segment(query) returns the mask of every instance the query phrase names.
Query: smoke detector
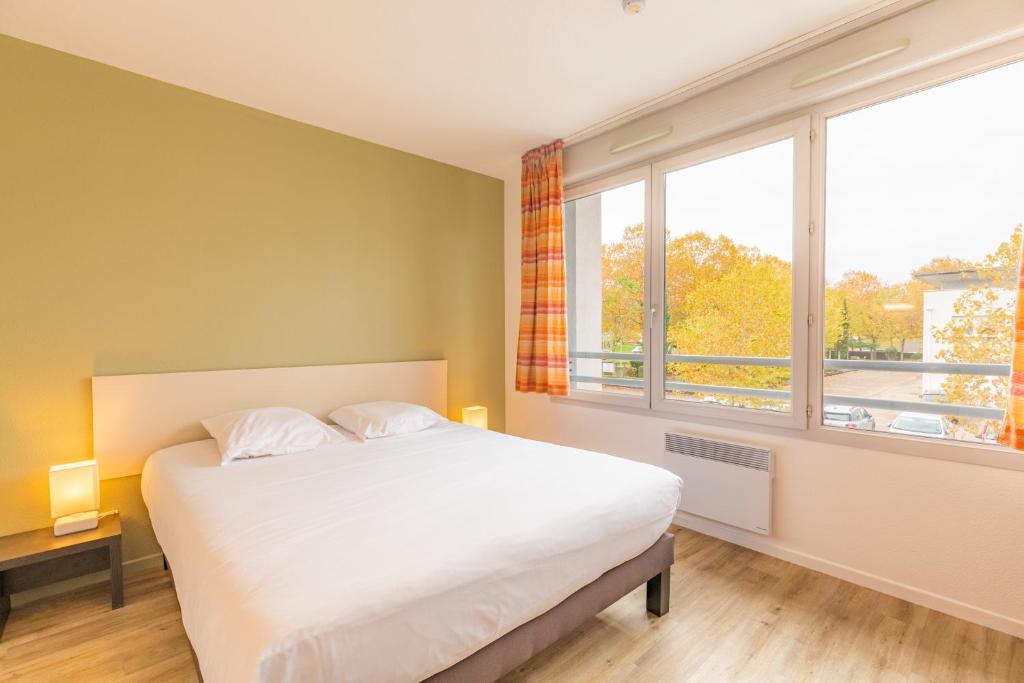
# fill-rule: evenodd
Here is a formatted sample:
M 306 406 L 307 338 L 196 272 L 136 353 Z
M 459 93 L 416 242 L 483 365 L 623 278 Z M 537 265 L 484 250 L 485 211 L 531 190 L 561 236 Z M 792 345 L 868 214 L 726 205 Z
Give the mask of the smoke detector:
M 645 6 L 645 0 L 622 0 L 623 11 L 629 14 L 635 15 L 641 13 Z

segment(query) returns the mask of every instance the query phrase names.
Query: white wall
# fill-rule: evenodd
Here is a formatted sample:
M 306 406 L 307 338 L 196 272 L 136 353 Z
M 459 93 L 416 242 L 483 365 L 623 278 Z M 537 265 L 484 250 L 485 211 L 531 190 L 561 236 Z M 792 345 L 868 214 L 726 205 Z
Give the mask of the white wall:
M 774 484 L 773 537 L 767 538 L 696 519 L 679 520 L 689 526 L 863 585 L 1024 637 L 1024 472 L 826 444 L 789 436 L 692 424 L 518 393 L 513 390 L 519 303 L 519 169 L 510 167 L 505 180 L 506 236 L 506 426 L 510 434 L 599 451 L 661 465 L 663 434 L 666 430 L 680 430 L 771 447 L 776 453 L 777 472 Z

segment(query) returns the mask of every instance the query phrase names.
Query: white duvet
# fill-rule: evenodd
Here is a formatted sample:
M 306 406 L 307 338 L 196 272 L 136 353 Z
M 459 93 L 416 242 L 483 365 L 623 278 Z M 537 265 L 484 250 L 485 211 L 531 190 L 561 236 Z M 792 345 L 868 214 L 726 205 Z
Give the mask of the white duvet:
M 682 482 L 664 469 L 606 455 L 522 439 L 451 423 L 409 435 L 362 442 L 351 439 L 303 453 L 235 462 L 222 467 L 214 440 L 187 443 L 157 452 L 146 461 L 141 488 L 158 539 L 172 566 L 184 624 L 207 683 L 254 681 L 418 681 L 448 667 L 552 607 L 611 568 L 643 552 L 667 529 L 677 506 Z

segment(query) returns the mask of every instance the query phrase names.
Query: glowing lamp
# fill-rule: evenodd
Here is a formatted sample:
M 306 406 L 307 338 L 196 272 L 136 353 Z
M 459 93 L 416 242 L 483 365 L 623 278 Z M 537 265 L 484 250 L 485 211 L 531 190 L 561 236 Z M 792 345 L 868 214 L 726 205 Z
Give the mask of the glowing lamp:
M 486 406 L 468 406 L 463 408 L 462 415 L 462 422 L 467 425 L 483 429 L 488 429 L 488 411 Z
M 96 528 L 98 523 L 99 491 L 98 468 L 95 460 L 82 461 L 52 466 L 49 471 L 49 480 L 51 511 L 51 517 L 55 519 L 54 535 L 59 536 L 79 531 Z

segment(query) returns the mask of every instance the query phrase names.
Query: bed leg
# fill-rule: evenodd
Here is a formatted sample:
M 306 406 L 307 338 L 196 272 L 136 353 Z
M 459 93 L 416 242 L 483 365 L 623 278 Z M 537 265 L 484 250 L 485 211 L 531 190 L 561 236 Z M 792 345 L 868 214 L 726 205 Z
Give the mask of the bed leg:
M 671 567 L 664 570 L 659 574 L 647 581 L 646 588 L 646 607 L 647 611 L 659 617 L 665 615 L 669 610 L 670 594 L 670 581 Z
M 169 567 L 167 560 L 166 555 L 162 555 L 163 566 L 163 570 L 166 571 L 170 568 Z

